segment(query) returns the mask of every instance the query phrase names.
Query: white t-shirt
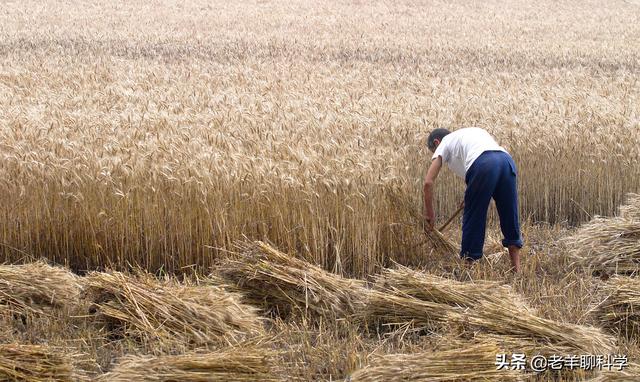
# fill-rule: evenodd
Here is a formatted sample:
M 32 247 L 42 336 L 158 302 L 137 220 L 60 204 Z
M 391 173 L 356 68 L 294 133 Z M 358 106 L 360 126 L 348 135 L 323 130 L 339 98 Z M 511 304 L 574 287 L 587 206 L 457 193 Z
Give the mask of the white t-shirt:
M 475 127 L 469 127 L 456 130 L 445 136 L 440 143 L 432 156 L 432 160 L 440 156 L 445 164 L 457 175 L 464 179 L 466 174 L 473 163 L 484 151 L 501 151 L 506 152 L 506 150 L 498 144 L 488 132 L 483 129 Z

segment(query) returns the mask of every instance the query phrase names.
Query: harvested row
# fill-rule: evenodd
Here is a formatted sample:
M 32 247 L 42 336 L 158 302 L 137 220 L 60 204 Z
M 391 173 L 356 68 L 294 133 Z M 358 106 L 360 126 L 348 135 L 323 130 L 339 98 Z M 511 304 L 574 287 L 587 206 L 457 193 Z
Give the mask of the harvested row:
M 563 240 L 576 265 L 590 269 L 595 272 L 609 275 L 612 274 L 633 275 L 640 271 L 640 194 L 629 194 L 625 205 L 620 207 L 618 216 L 612 217 L 596 217 L 582 227 L 575 233 L 567 237 Z
M 387 381 L 507 381 L 515 380 L 520 381 L 558 380 L 559 375 L 553 376 L 547 371 L 547 378 L 541 380 L 541 375 L 530 370 L 528 363 L 523 370 L 513 370 L 507 365 L 498 368 L 497 354 L 504 354 L 508 356 L 515 353 L 525 354 L 529 361 L 533 355 L 543 354 L 547 358 L 552 355 L 575 355 L 575 349 L 559 346 L 551 346 L 524 337 L 520 338 L 514 336 L 478 334 L 474 338 L 468 339 L 453 338 L 449 340 L 450 345 L 445 350 L 421 352 L 409 354 L 390 354 L 373 357 L 368 365 L 354 372 L 351 376 L 351 381 L 364 381 L 368 382 Z M 606 372 L 598 375 L 597 371 L 589 371 L 578 369 L 561 371 L 561 380 L 581 381 L 590 378 L 588 382 L 623 381 L 635 381 L 638 376 L 633 366 L 630 370 Z
M 266 244 L 259 242 L 251 244 L 243 244 L 245 261 L 231 260 L 221 266 L 222 272 L 236 281 L 256 301 L 261 301 L 272 307 L 289 311 L 292 307 L 330 318 L 335 311 L 339 317 L 351 317 L 355 313 L 358 321 L 371 324 L 403 325 L 410 323 L 430 330 L 445 331 L 452 325 L 471 331 L 479 331 L 533 340 L 550 348 L 561 348 L 603 354 L 612 349 L 614 340 L 596 328 L 560 322 L 540 317 L 534 313 L 510 287 L 491 282 L 463 283 L 402 267 L 386 270 L 376 277 L 373 289 L 368 289 L 363 282 L 343 278 L 280 252 Z
M 538 316 L 528 308 L 518 295 L 513 292 L 509 286 L 501 286 L 491 282 L 464 283 L 431 275 L 404 267 L 394 270 L 386 270 L 376 278 L 374 289 L 364 314 L 370 320 L 386 323 L 405 323 L 410 322 L 430 328 L 454 324 L 471 331 L 478 330 L 485 332 L 537 340 L 541 342 L 548 342 L 548 346 L 554 347 L 559 346 L 587 352 L 603 354 L 612 349 L 614 340 L 596 328 L 565 323 L 547 319 Z
M 219 271 L 223 276 L 235 282 L 237 286 L 247 292 L 247 297 L 251 302 L 282 314 L 288 314 L 292 309 L 320 316 L 342 318 L 351 317 L 365 306 L 368 291 L 363 281 L 345 278 L 326 271 L 319 267 L 279 251 L 268 244 L 259 241 L 251 243 L 239 243 L 237 256 L 227 259 L 220 264 Z
M 414 270 L 410 268 L 398 265 L 395 269 L 386 269 L 376 277 L 375 289 L 381 291 L 388 291 L 392 294 L 402 294 L 423 300 L 455 307 L 474 307 L 482 301 L 497 300 L 508 298 L 515 301 L 514 296 L 509 287 L 503 285 L 495 281 L 484 281 L 462 282 Z M 518 301 L 519 306 L 524 302 Z
M 221 280 L 201 280 L 200 285 L 179 283 L 174 280 L 159 280 L 145 272 L 133 277 L 119 272 L 105 273 L 94 272 L 85 277 L 78 277 L 65 268 L 47 265 L 44 261 L 20 265 L 0 265 L 0 309 L 23 315 L 27 313 L 34 314 L 89 310 L 98 322 L 113 334 L 130 336 L 145 342 L 151 342 L 171 347 L 177 344 L 196 346 L 237 343 L 246 337 L 263 332 L 262 320 L 258 313 L 258 309 L 241 302 L 242 296 L 217 285 Z
M 245 262 L 255 275 L 260 275 L 261 284 L 239 284 L 238 288 L 248 290 L 251 300 L 274 303 L 282 310 L 304 309 L 313 315 L 332 317 L 332 306 L 344 317 L 356 317 L 366 323 L 379 322 L 397 324 L 431 325 L 433 330 L 444 331 L 451 324 L 467 333 L 491 333 L 495 335 L 474 335 L 476 341 L 497 343 L 499 348 L 564 353 L 580 351 L 602 354 L 611 349 L 612 340 L 595 329 L 553 321 L 536 316 L 509 287 L 487 281 L 465 283 L 439 277 L 402 267 L 386 270 L 376 277 L 373 289 L 368 289 L 364 282 L 340 277 L 280 252 L 264 243 L 257 242 L 240 245 L 245 251 L 239 259 L 260 259 L 255 263 Z M 247 337 L 261 332 L 262 328 L 256 309 L 242 304 L 240 294 L 228 292 L 234 287 L 220 287 L 221 280 L 212 278 L 197 285 L 182 285 L 172 280 L 159 280 L 147 274 L 130 276 L 116 273 L 94 273 L 80 279 L 85 286 L 85 295 L 93 304 L 96 316 L 110 331 L 157 345 L 158 349 L 182 346 L 193 348 L 237 344 Z M 221 270 L 241 269 L 237 257 Z M 287 270 L 296 275 L 296 279 L 281 279 Z M 185 359 L 176 359 L 180 370 L 189 362 Z M 130 367 L 143 361 L 124 363 Z M 275 269 L 280 272 L 266 272 Z
M 601 288 L 606 297 L 597 306 L 594 314 L 604 327 L 612 331 L 628 338 L 637 337 L 640 333 L 640 279 L 620 276 L 609 279 Z
M 52 266 L 41 261 L 22 265 L 0 265 L 0 309 L 9 309 L 15 312 L 44 314 L 56 309 L 66 309 L 77 306 L 81 290 L 81 285 L 78 277 L 62 267 Z
M 13 311 L 57 313 L 47 319 L 54 320 L 63 313 L 52 310 L 66 308 L 79 312 L 88 310 L 90 314 L 82 313 L 81 317 L 89 318 L 88 325 L 93 325 L 110 338 L 125 338 L 137 341 L 136 348 L 161 354 L 188 352 L 181 356 L 129 356 L 109 374 L 102 376 L 102 380 L 160 380 L 201 381 L 214 379 L 235 381 L 274 380 L 267 361 L 268 349 L 260 349 L 255 345 L 244 341 L 250 337 L 259 337 L 264 333 L 263 320 L 258 314 L 258 309 L 241 302 L 242 296 L 232 292 L 217 279 L 207 278 L 180 283 L 171 278 L 160 280 L 147 273 L 128 275 L 119 272 L 103 273 L 94 272 L 85 277 L 77 277 L 64 268 L 35 263 L 23 265 L 8 265 L 0 267 L 0 273 L 5 277 L 1 282 L 3 296 L 13 293 L 13 299 L 2 301 Z M 96 371 L 95 364 L 79 354 L 61 348 L 43 345 L 19 344 L 0 344 L 0 380 L 33 381 L 80 381 Z M 16 341 L 9 331 L 3 341 Z M 10 321 L 17 316 L 8 315 Z
M 101 376 L 100 381 L 119 382 L 139 381 L 143 382 L 168 381 L 198 382 L 211 381 L 245 382 L 258 381 L 275 381 L 279 380 L 272 371 L 269 350 L 254 346 L 241 346 L 205 353 L 192 353 L 180 355 L 146 356 L 128 356 L 122 359 L 112 371 Z
M 212 285 L 200 286 L 181 285 L 173 281 L 160 281 L 148 274 L 130 276 L 117 272 L 113 273 L 92 273 L 85 280 L 86 294 L 93 304 L 91 310 L 102 323 L 111 331 L 169 348 L 182 345 L 191 347 L 238 343 L 248 336 L 260 333 L 264 329 L 256 308 L 241 303 L 241 296 Z

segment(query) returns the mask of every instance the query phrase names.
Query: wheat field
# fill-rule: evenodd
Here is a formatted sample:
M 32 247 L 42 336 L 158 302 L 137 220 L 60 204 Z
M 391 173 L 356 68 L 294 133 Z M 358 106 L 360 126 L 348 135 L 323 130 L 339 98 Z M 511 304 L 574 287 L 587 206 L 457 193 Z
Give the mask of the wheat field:
M 522 216 L 536 222 L 576 224 L 595 214 L 612 214 L 625 192 L 638 190 L 640 168 L 637 6 L 623 2 L 470 2 L 440 1 L 385 3 L 330 2 L 322 6 L 309 2 L 253 2 L 233 4 L 198 1 L 104 2 L 47 1 L 43 2 L 3 2 L 1 17 L 0 100 L 2 193 L 0 238 L 5 259 L 44 255 L 78 269 L 139 263 L 151 269 L 174 269 L 195 264 L 207 266 L 218 251 L 242 235 L 270 240 L 284 248 L 301 251 L 315 262 L 347 274 L 366 275 L 385 262 L 384 255 L 410 256 L 394 237 L 406 238 L 419 222 L 407 221 L 407 213 L 389 201 L 389 193 L 419 211 L 421 183 L 428 161 L 425 139 L 431 128 L 478 125 L 487 129 L 512 153 L 520 169 Z M 448 179 L 438 187 L 438 211 L 445 217 L 462 198 L 463 182 Z
M 331 0 L 327 2 L 263 0 L 235 2 L 195 0 L 113 1 L 78 0 L 0 1 L 0 256 L 5 263 L 22 263 L 42 259 L 69 267 L 78 274 L 99 270 L 130 271 L 141 268 L 158 275 L 194 277 L 208 273 L 241 240 L 262 240 L 338 276 L 365 279 L 396 263 L 420 266 L 435 274 L 464 279 L 456 261 L 433 255 L 422 242 L 421 189 L 429 158 L 425 139 L 433 128 L 485 127 L 513 156 L 518 167 L 520 207 L 525 237 L 523 276 L 514 279 L 501 263 L 487 262 L 466 276 L 509 283 L 546 319 L 596 324 L 587 318 L 598 280 L 572 268 L 557 239 L 597 215 L 614 215 L 628 192 L 640 192 L 640 3 L 633 1 L 416 0 L 395 2 Z M 374 340 L 354 328 L 284 320 L 271 325 L 285 336 L 271 341 L 275 347 L 298 346 L 299 355 L 285 353 L 276 375 L 304 379 L 341 379 L 379 352 L 405 352 L 437 346 L 431 341 L 405 343 L 396 336 Z M 438 220 L 447 220 L 463 198 L 464 184 L 444 170 L 435 189 Z M 87 327 L 82 347 L 108 372 L 115 357 L 132 352 L 128 343 L 99 347 L 97 335 Z M 487 253 L 499 252 L 499 230 L 490 228 Z M 46 324 L 20 336 L 43 338 L 50 332 Z M 74 333 L 59 329 L 53 342 L 67 345 Z M 458 219 L 447 235 L 459 241 Z M 637 344 L 624 342 L 622 348 L 635 355 Z

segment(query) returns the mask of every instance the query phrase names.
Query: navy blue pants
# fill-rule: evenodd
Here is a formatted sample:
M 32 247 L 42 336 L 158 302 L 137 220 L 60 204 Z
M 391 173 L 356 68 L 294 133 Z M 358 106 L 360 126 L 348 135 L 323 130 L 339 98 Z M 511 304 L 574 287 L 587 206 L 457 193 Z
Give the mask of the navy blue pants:
M 482 257 L 485 237 L 487 214 L 491 198 L 494 199 L 500 222 L 503 238 L 502 244 L 506 247 L 514 245 L 521 248 L 523 244 L 520 231 L 516 181 L 517 173 L 515 163 L 509 154 L 501 151 L 488 151 L 481 154 L 473 163 L 467 172 L 465 178 L 467 186 L 464 198 L 465 205 L 464 209 L 462 231 L 461 257 L 476 260 Z

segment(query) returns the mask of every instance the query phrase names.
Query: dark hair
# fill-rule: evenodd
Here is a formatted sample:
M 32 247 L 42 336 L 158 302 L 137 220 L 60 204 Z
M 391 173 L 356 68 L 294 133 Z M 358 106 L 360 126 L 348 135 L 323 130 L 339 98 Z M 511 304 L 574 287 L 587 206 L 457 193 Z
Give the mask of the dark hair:
M 430 151 L 434 152 L 436 148 L 435 145 L 435 141 L 436 139 L 440 141 L 447 135 L 451 133 L 448 129 L 440 128 L 436 128 L 438 129 L 434 129 L 429 135 L 428 138 L 427 145 Z

